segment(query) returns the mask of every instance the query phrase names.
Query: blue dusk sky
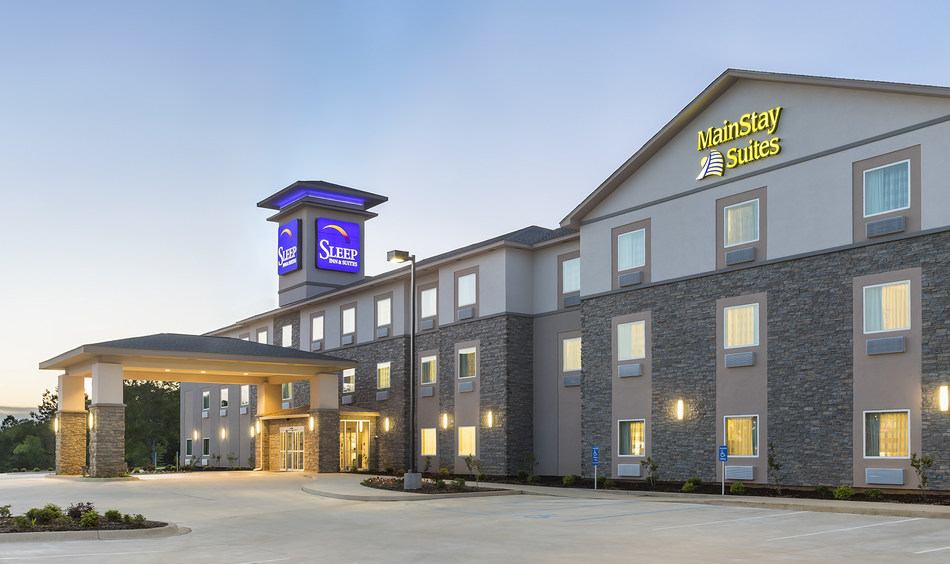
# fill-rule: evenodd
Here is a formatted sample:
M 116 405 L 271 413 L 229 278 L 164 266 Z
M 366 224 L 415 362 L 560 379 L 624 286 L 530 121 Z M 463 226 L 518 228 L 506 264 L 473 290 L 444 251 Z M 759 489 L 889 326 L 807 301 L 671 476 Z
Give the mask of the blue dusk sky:
M 36 406 L 44 389 L 56 387 L 56 372 L 39 371 L 36 364 L 85 343 L 163 332 L 203 333 L 277 306 L 276 227 L 256 202 L 297 180 L 323 180 L 389 196 L 365 232 L 367 274 L 383 272 L 388 248 L 410 249 L 421 258 L 533 224 L 551 228 L 726 68 L 950 86 L 948 3 L 798 2 L 419 1 L 99 2 L 0 0 L 0 378 L 0 406 Z

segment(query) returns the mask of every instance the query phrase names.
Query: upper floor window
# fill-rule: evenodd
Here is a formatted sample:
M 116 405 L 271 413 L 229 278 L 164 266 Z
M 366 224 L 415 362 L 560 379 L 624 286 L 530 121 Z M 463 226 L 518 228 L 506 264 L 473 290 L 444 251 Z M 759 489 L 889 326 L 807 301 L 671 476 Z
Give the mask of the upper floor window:
M 281 386 L 281 397 L 283 401 L 291 400 L 292 396 L 292 383 L 282 383 Z
M 420 380 L 421 384 L 428 384 L 435 383 L 437 379 L 437 356 L 433 355 L 431 356 L 423 356 L 420 360 L 421 367 L 420 374 Z
M 562 372 L 577 371 L 582 370 L 581 361 L 581 345 L 582 347 L 581 337 L 563 339 L 562 344 Z
M 240 389 L 240 393 L 241 395 L 240 400 L 241 406 L 245 406 L 249 404 L 249 399 L 250 385 L 242 385 Z
M 910 329 L 910 281 L 902 281 L 892 283 L 867 286 L 863 288 L 864 298 L 864 334 L 872 333 Z
M 757 346 L 759 341 L 758 328 L 758 312 L 759 304 L 751 304 L 724 308 L 725 348 L 733 348 L 753 346 Z
M 284 325 L 281 330 L 282 346 L 287 347 L 293 347 L 293 329 L 292 325 Z
M 729 247 L 759 241 L 759 199 L 749 201 L 725 207 L 724 212 L 724 246 Z
M 479 316 L 478 307 L 478 266 L 455 272 L 456 303 L 455 314 L 455 321 L 473 318 Z
M 202 409 L 206 410 L 210 408 L 210 390 L 202 390 Z
M 420 311 L 420 317 L 424 319 L 438 315 L 437 314 L 437 287 L 432 287 L 421 290 L 420 295 L 420 301 L 419 305 Z
M 617 238 L 617 271 L 623 271 L 641 267 L 645 265 L 646 257 L 646 233 L 645 229 L 638 229 L 638 230 L 622 233 Z
M 390 362 L 386 362 L 384 363 L 377 363 L 377 388 L 390 388 Z
M 458 373 L 458 378 L 469 378 L 477 376 L 477 351 L 476 347 L 466 347 L 458 350 L 457 357 L 458 361 L 457 365 Z
M 257 336 L 257 342 L 263 344 L 268 344 L 268 331 L 265 327 L 264 329 L 258 329 L 256 334 Z
M 864 171 L 864 218 L 876 215 L 909 208 L 910 204 L 910 159 L 899 162 L 870 169 Z
M 220 408 L 227 408 L 229 403 L 229 389 L 226 387 L 222 387 L 220 390 Z
M 355 305 L 350 307 L 345 307 L 341 310 L 342 326 L 342 335 L 348 335 L 354 333 L 356 330 L 356 309 Z
M 391 298 L 384 298 L 378 300 L 376 303 L 376 314 L 377 312 L 376 327 L 382 327 L 387 326 L 391 324 L 391 308 L 392 302 Z
M 461 307 L 476 304 L 476 297 L 477 273 L 472 273 L 458 277 L 458 306 Z
M 645 358 L 645 321 L 638 321 L 630 323 L 624 323 L 617 325 L 618 361 L 621 361 Z
M 612 289 L 618 289 L 650 282 L 650 275 L 651 219 L 647 218 L 635 222 L 611 228 L 612 245 L 611 250 L 611 265 Z
M 239 337 L 239 339 L 247 341 L 250 341 L 250 334 L 248 333 L 244 333 L 246 334 L 241 334 Z
M 325 316 L 322 312 L 311 315 L 311 350 L 319 350 L 323 348 L 323 342 L 325 335 Z
M 908 457 L 910 448 L 909 421 L 909 412 L 905 410 L 899 411 L 889 411 L 865 412 L 865 457 L 885 457 L 904 458 Z
M 562 261 L 562 294 L 568 294 L 580 291 L 580 256 Z
M 343 385 L 342 389 L 343 393 L 355 391 L 355 378 L 356 372 L 355 368 L 350 368 L 342 370 Z

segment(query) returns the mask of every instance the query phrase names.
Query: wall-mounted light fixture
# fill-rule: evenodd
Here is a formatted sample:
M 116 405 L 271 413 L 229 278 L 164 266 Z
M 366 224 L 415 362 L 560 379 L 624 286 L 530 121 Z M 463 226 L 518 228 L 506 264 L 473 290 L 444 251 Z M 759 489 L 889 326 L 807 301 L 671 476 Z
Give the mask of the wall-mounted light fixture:
M 259 419 L 255 424 L 255 428 L 257 433 L 260 434 L 261 430 L 261 423 Z
M 59 418 L 58 416 L 54 418 L 54 433 L 58 433 L 59 429 Z
M 193 440 L 196 441 L 197 441 L 198 437 L 198 432 L 199 431 L 195 430 L 193 432 Z
M 310 416 L 309 419 L 309 429 L 311 432 L 314 431 L 314 427 L 315 425 L 313 416 Z
M 226 438 L 226 428 L 222 428 L 221 431 L 221 438 L 224 439 Z
M 90 430 L 92 430 L 94 426 L 94 418 L 92 413 L 91 411 L 88 415 L 88 426 Z
M 947 412 L 950 407 L 950 386 L 946 385 L 941 385 L 939 388 L 939 407 L 940 411 Z
M 679 420 L 683 420 L 684 416 L 684 403 L 682 399 L 678 399 L 676 406 L 676 418 Z
M 389 432 L 390 428 L 390 418 L 385 418 L 384 423 L 384 431 Z
M 442 428 L 447 430 L 448 426 L 448 414 L 443 412 L 442 417 Z
M 256 437 L 255 436 L 255 430 L 253 425 L 252 424 L 249 428 L 249 436 L 252 438 Z
M 488 411 L 487 416 L 487 426 L 489 427 L 493 427 L 493 413 L 492 411 Z

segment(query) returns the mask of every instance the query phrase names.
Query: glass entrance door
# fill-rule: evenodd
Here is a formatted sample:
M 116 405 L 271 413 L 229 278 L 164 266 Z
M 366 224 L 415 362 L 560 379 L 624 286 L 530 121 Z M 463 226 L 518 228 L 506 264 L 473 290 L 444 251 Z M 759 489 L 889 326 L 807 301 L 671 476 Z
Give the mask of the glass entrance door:
M 370 425 L 368 420 L 361 420 L 349 421 L 345 420 L 341 422 L 340 441 L 340 451 L 341 471 L 350 472 L 348 471 L 369 470 L 369 433 Z
M 282 471 L 298 471 L 303 470 L 304 453 L 303 438 L 303 426 L 297 427 L 280 427 L 279 432 L 280 441 L 279 448 L 279 469 Z

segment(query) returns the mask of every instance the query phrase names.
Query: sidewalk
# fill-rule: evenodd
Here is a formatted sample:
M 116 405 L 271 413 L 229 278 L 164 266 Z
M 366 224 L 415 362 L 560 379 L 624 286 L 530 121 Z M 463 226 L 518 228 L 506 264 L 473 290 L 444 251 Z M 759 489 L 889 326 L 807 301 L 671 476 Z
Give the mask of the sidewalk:
M 869 502 L 745 496 L 694 494 L 616 490 L 600 490 L 538 486 L 523 484 L 480 483 L 485 487 L 501 490 L 492 492 L 428 494 L 382 490 L 365 487 L 359 484 L 367 475 L 339 473 L 337 474 L 312 474 L 313 484 L 302 487 L 304 492 L 319 496 L 356 501 L 421 501 L 433 499 L 522 494 L 589 499 L 613 499 L 648 498 L 652 501 L 706 505 L 716 505 L 755 508 L 908 517 L 950 519 L 950 506 L 907 504 L 880 502 Z

